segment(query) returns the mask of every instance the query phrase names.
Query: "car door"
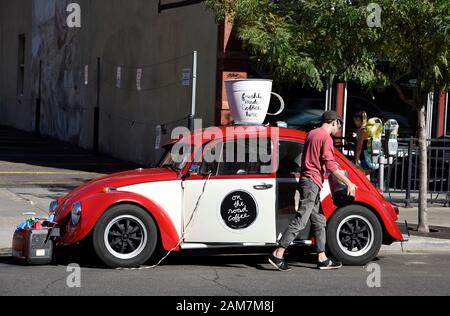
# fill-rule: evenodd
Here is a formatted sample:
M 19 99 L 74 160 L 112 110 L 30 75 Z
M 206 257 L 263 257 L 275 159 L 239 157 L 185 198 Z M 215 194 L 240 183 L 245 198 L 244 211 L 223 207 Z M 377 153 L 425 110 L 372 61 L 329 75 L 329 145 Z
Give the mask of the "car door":
M 185 242 L 212 243 L 276 243 L 275 222 L 275 211 L 276 177 L 272 161 L 273 145 L 270 138 L 247 138 L 229 141 L 219 141 L 208 144 L 203 150 L 203 158 L 200 169 L 203 174 L 211 170 L 210 175 L 192 174 L 187 177 L 183 184 L 184 188 L 184 218 Z M 265 156 L 263 160 L 260 154 L 265 151 Z
M 298 183 L 300 178 L 301 161 L 304 145 L 304 143 L 296 140 L 280 140 L 278 143 L 278 157 L 277 180 L 276 178 L 277 188 L 276 215 L 276 229 L 277 239 L 280 239 L 290 222 L 295 216 L 298 209 L 299 203 Z M 300 232 L 296 239 L 299 240 L 309 239 L 310 223 L 308 223 L 304 230 Z
M 278 141 L 277 157 L 278 165 L 276 173 L 277 192 L 276 203 L 276 222 L 277 240 L 279 240 L 291 221 L 295 216 L 299 206 L 300 196 L 298 190 L 298 184 L 301 177 L 301 164 L 303 152 L 304 142 L 299 140 L 283 139 Z M 309 219 L 304 229 L 299 232 L 296 238 L 296 242 L 309 240 L 311 236 L 311 223 Z M 321 202 L 330 194 L 330 191 L 327 178 L 325 180 L 320 195 Z

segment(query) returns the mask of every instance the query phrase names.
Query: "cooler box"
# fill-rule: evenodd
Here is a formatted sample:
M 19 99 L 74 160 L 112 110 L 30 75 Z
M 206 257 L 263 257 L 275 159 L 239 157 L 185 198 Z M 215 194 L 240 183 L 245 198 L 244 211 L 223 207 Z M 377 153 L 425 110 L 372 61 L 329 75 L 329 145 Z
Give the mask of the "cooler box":
M 49 237 L 49 229 L 26 229 L 22 230 L 16 230 L 13 237 L 12 254 L 15 259 L 24 263 L 33 265 L 46 264 L 50 263 L 52 261 L 53 249 L 53 241 Z

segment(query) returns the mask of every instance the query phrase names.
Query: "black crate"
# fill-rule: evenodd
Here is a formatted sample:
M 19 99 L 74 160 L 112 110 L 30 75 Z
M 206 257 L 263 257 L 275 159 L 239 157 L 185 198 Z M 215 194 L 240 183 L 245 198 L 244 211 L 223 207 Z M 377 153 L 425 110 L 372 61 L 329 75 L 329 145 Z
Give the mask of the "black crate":
M 49 237 L 49 229 L 43 229 L 37 230 L 29 229 L 23 230 L 16 230 L 13 237 L 12 254 L 15 259 L 23 263 L 33 265 L 48 264 L 52 261 L 53 251 L 53 241 Z

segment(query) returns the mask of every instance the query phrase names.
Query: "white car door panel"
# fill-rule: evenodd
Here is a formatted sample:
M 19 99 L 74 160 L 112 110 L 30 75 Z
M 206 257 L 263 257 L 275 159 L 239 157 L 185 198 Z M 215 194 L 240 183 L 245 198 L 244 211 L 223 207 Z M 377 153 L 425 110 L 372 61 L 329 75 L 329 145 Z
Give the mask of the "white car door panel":
M 211 178 L 206 184 L 204 193 L 201 197 L 195 214 L 193 214 L 197 201 L 201 194 L 206 180 L 187 180 L 185 184 L 185 208 L 184 212 L 185 224 L 185 242 L 219 243 L 238 243 L 251 242 L 272 243 L 276 242 L 275 223 L 275 179 L 262 178 L 244 179 L 215 179 Z M 187 226 L 189 220 L 191 220 L 190 224 Z

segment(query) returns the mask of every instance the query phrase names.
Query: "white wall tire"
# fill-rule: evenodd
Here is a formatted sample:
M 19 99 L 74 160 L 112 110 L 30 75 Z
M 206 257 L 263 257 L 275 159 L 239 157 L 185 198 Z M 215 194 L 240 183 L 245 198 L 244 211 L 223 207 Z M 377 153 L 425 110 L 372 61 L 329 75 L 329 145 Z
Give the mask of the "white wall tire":
M 97 255 L 107 266 L 115 268 L 119 267 L 128 268 L 135 267 L 144 264 L 153 254 L 155 250 L 158 236 L 156 224 L 150 214 L 145 210 L 135 205 L 127 204 L 121 204 L 112 207 L 101 216 L 96 225 L 93 231 L 93 246 Z
M 366 264 L 375 258 L 381 247 L 383 236 L 382 228 L 379 220 L 375 214 L 370 210 L 360 205 L 350 205 L 336 211 L 328 222 L 327 226 L 327 246 L 332 256 L 341 261 L 347 265 L 362 265 Z
M 115 257 L 120 259 L 127 260 L 131 259 L 139 255 L 144 250 L 148 240 L 148 235 L 144 223 L 137 217 L 130 215 L 120 215 L 109 222 L 104 232 L 104 243 L 109 253 Z

